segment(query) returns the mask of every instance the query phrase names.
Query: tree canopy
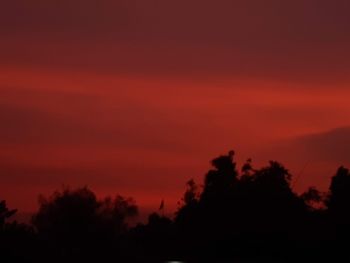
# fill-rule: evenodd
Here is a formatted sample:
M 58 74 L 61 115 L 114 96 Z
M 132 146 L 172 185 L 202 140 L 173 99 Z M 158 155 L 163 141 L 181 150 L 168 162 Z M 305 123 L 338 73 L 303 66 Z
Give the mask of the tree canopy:
M 301 257 L 308 260 L 349 258 L 347 251 L 347 240 L 350 235 L 350 172 L 346 167 L 340 167 L 331 180 L 329 191 L 324 193 L 312 187 L 300 195 L 291 187 L 292 175 L 282 164 L 276 161 L 270 161 L 265 167 L 255 168 L 251 159 L 247 160 L 240 169 L 236 166 L 234 150 L 211 160 L 212 168 L 206 173 L 202 182 L 197 183 L 192 179 L 187 182 L 183 197 L 178 203 L 179 207 L 172 218 L 158 213 L 152 213 L 146 222 L 131 227 L 128 220 L 138 215 L 138 207 L 133 199 L 118 195 L 99 199 L 92 190 L 86 187 L 74 189 L 67 188 L 54 192 L 50 197 L 39 197 L 39 208 L 33 217 L 31 226 L 8 221 L 17 211 L 8 208 L 5 201 L 0 201 L 0 258 L 9 261 L 20 260 L 24 262 L 64 262 L 88 262 L 105 261 L 111 258 L 121 262 L 164 262 L 170 260 L 182 260 L 188 262 L 250 260 L 260 262 L 264 259 L 288 260 L 295 261 Z M 165 205 L 163 200 L 161 208 Z

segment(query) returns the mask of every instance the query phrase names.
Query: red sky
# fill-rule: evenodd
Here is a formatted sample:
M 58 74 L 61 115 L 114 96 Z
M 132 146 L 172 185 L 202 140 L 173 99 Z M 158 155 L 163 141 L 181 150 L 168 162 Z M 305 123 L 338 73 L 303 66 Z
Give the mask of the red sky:
M 11 206 L 27 212 L 36 208 L 36 198 L 39 193 L 48 194 L 64 185 L 79 186 L 88 185 L 100 195 L 120 193 L 134 197 L 138 204 L 156 209 L 163 197 L 172 209 L 180 198 L 186 181 L 192 177 L 201 182 L 212 158 L 235 148 L 239 163 L 251 156 L 258 167 L 271 159 L 281 160 L 298 178 L 294 186 L 300 191 L 313 184 L 325 190 L 338 165 L 350 165 L 350 107 L 348 102 L 350 77 L 350 3 L 346 0 L 299 0 L 271 1 L 245 0 L 187 1 L 101 0 L 37 1 L 13 0 L 2 4 L 0 15 L 0 198 L 7 199 Z

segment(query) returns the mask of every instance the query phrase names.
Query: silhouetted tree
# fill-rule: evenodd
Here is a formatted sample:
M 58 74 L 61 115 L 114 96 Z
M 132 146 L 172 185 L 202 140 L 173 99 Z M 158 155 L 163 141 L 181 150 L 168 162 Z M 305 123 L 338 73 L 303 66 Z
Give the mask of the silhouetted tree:
M 190 204 L 198 202 L 199 197 L 200 195 L 199 191 L 199 187 L 193 179 L 190 179 L 186 184 L 187 189 L 186 190 L 180 202 L 177 203 L 181 206 L 183 206 L 190 205 Z
M 137 262 L 165 262 L 172 259 L 173 260 L 178 254 L 176 252 L 178 243 L 176 240 L 176 234 L 173 222 L 168 218 L 157 213 L 153 213 L 149 215 L 147 224 L 138 224 L 137 226 L 130 230 L 126 242 L 126 246 L 123 250 L 127 252 L 125 259 L 126 261 Z
M 115 246 L 117 239 L 122 233 L 126 231 L 126 218 L 137 215 L 137 208 L 132 199 L 128 199 L 118 196 L 114 199 L 109 198 L 99 201 L 91 190 L 85 187 L 75 190 L 65 189 L 61 192 L 55 192 L 49 199 L 42 197 L 40 199 L 40 207 L 38 213 L 34 215 L 32 222 L 36 228 L 40 237 L 47 243 L 56 255 L 57 260 L 67 260 L 67 258 L 79 259 L 100 259 L 110 254 L 112 249 L 117 249 Z
M 9 209 L 7 206 L 5 201 L 1 201 L 0 204 L 0 262 L 33 262 L 38 259 L 35 253 L 35 244 L 36 240 L 35 238 L 33 229 L 29 226 L 25 224 L 21 224 L 16 221 L 9 222 L 9 219 L 18 211 L 15 209 Z
M 328 213 L 331 221 L 336 232 L 336 236 L 340 239 L 347 239 L 350 235 L 350 174 L 348 169 L 342 166 L 341 166 L 333 177 L 331 183 L 329 191 L 329 195 L 326 203 L 328 208 Z
M 287 169 L 277 162 L 271 160 L 270 165 L 257 170 L 253 169 L 250 158 L 242 169 L 242 176 L 238 174 L 234 160 L 234 152 L 230 151 L 228 155 L 221 156 L 211 161 L 214 169 L 209 171 L 205 178 L 204 188 L 199 199 L 192 202 L 185 202 L 176 214 L 175 221 L 183 238 L 184 247 L 192 247 L 192 253 L 202 254 L 203 258 L 210 257 L 227 257 L 234 248 L 236 255 L 247 253 L 246 249 L 253 251 L 257 254 L 271 249 L 279 251 L 291 249 L 285 246 L 281 247 L 281 244 L 297 239 L 297 235 L 301 232 L 307 212 L 307 207 L 303 199 L 293 192 L 290 185 L 291 177 Z M 260 242 L 266 242 L 263 250 Z
M 99 206 L 98 213 L 101 219 L 100 219 L 105 226 L 109 226 L 109 231 L 111 230 L 115 235 L 119 235 L 124 233 L 128 230 L 128 225 L 127 220 L 138 215 L 138 209 L 133 199 L 129 198 L 125 198 L 119 195 L 118 195 L 113 199 L 107 196 L 103 201 L 99 202 Z
M 94 193 L 86 187 L 73 190 L 67 188 L 56 192 L 48 198 L 40 197 L 39 202 L 40 206 L 32 221 L 35 228 L 7 220 L 17 211 L 8 209 L 4 201 L 0 202 L 0 262 L 103 262 L 111 259 L 116 262 L 164 262 L 178 260 L 188 262 L 237 262 L 244 260 L 255 262 L 276 260 L 285 262 L 295 262 L 301 259 L 311 261 L 327 260 L 332 263 L 341 259 L 350 260 L 348 253 L 348 239 L 350 235 L 350 173 L 348 169 L 340 167 L 332 180 L 327 196 L 311 186 L 306 192 L 299 195 L 294 192 L 291 186 L 292 174 L 280 163 L 271 160 L 268 165 L 259 169 L 253 168 L 251 159 L 247 160 L 238 173 L 233 150 L 226 154 L 212 160 L 212 169 L 205 175 L 203 188 L 198 186 L 192 179 L 187 182 L 185 191 L 173 220 L 157 213 L 152 213 L 146 223 L 140 223 L 129 229 L 127 219 L 137 215 L 137 207 L 132 199 L 120 196 L 98 199 Z M 162 200 L 161 209 L 165 205 Z
M 310 208 L 308 209 L 318 209 L 323 208 L 324 203 L 325 201 L 324 194 L 323 194 L 318 190 L 314 187 L 309 187 L 307 191 L 303 193 L 300 197 L 304 200 L 305 204 Z
M 327 209 L 325 215 L 328 217 L 324 218 L 327 220 L 326 229 L 328 233 L 326 232 L 329 238 L 329 241 L 327 249 L 333 253 L 332 256 L 334 258 L 341 258 L 344 260 L 350 260 L 350 257 L 348 253 L 348 241 L 350 234 L 350 174 L 348 169 L 342 166 L 340 166 L 336 173 L 332 178 L 326 203 Z
M 338 170 L 336 174 L 332 179 L 330 187 L 330 194 L 327 203 L 328 208 L 330 213 L 336 216 L 341 219 L 348 221 L 350 214 L 350 177 L 349 170 L 342 166 Z
M 244 164 L 241 169 L 242 177 L 250 177 L 254 171 L 252 164 L 252 160 L 250 157 Z
M 207 199 L 220 198 L 225 195 L 229 194 L 237 180 L 238 174 L 236 170 L 236 164 L 233 160 L 234 155 L 234 151 L 230 151 L 227 155 L 223 155 L 216 158 L 211 161 L 212 165 L 215 169 L 210 170 L 205 177 L 204 187 L 203 192 L 201 196 L 202 199 Z
M 4 228 L 5 224 L 7 219 L 14 215 L 17 211 L 16 209 L 11 210 L 7 208 L 6 202 L 7 201 L 3 200 L 1 201 L 0 202 L 0 230 Z

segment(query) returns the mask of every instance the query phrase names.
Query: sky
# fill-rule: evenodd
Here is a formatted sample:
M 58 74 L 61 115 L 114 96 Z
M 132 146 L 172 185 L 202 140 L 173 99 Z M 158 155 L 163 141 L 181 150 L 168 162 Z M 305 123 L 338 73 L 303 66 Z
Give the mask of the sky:
M 257 167 L 267 164 L 268 160 L 280 160 L 294 175 L 293 185 L 298 192 L 314 185 L 326 191 L 331 178 L 339 165 L 350 165 L 350 107 L 348 103 L 350 78 L 350 2 L 346 0 L 202 0 L 112 0 L 12 0 L 1 4 L 0 17 L 0 198 L 8 201 L 10 207 L 16 207 L 23 211 L 34 211 L 37 207 L 37 195 L 47 195 L 64 186 L 90 186 L 99 196 L 119 194 L 134 197 L 140 206 L 156 210 L 161 200 L 165 199 L 166 209 L 173 210 L 185 189 L 185 182 L 192 178 L 201 184 L 213 158 L 234 148 L 239 166 L 250 156 Z

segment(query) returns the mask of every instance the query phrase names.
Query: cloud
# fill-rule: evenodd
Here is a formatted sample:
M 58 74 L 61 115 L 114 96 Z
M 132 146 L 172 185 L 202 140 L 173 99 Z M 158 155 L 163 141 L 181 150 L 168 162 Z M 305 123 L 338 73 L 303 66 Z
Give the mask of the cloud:
M 338 165 L 350 165 L 350 126 L 344 126 L 324 131 L 309 133 L 282 139 L 278 139 L 271 141 L 268 147 L 266 147 L 258 153 L 258 156 L 265 156 L 266 158 L 279 160 L 287 164 L 298 165 L 302 165 L 305 163 L 315 165 L 316 168 L 325 164 L 330 165 L 335 168 Z
M 78 92 L 73 89 L 69 92 L 56 90 L 29 88 L 8 88 L 4 87 L 2 91 L 2 96 L 0 100 L 0 121 L 3 125 L 0 131 L 0 145 L 31 145 L 35 144 L 44 146 L 62 146 L 78 147 L 82 146 L 135 149 L 152 150 L 178 152 L 192 151 L 196 146 L 197 150 L 202 149 L 200 145 L 195 146 L 187 143 L 192 137 L 192 133 L 201 129 L 206 125 L 207 117 L 197 112 L 170 108 L 155 105 L 152 99 L 127 98 L 121 95 L 121 88 L 109 91 L 107 87 L 102 94 L 86 94 Z M 142 97 L 142 93 L 148 94 L 148 90 L 135 89 Z
M 262 2 L 258 0 L 242 1 L 197 1 L 193 0 L 181 1 L 145 1 L 141 0 L 127 1 L 123 0 L 115 1 L 108 0 L 98 1 L 34 1 L 15 0 L 6 2 L 0 12 L 2 60 L 3 65 L 15 65 L 58 68 L 72 70 L 79 70 L 134 74 L 150 74 L 202 76 L 208 74 L 218 76 L 223 75 L 254 78 L 268 78 L 318 82 L 348 80 L 350 65 L 349 38 L 350 20 L 348 14 L 350 10 L 350 3 L 344 0 L 298 1 L 283 1 L 271 0 Z
M 350 126 L 341 126 L 331 129 L 324 129 L 320 131 L 312 132 L 306 132 L 302 135 L 292 136 L 288 138 L 268 140 L 256 145 L 256 149 L 251 156 L 257 167 L 265 165 L 270 160 L 274 160 L 283 164 L 290 171 L 293 176 L 292 186 L 299 192 L 302 192 L 310 186 L 314 186 L 323 191 L 328 191 L 331 179 L 340 165 L 350 167 Z
M 296 147 L 298 147 L 313 159 L 320 161 L 342 163 L 346 164 L 350 163 L 350 127 L 340 127 L 324 132 L 310 134 L 297 138 L 294 142 Z
M 12 175 L 12 179 L 4 174 L 1 180 L 21 186 L 47 184 L 61 182 L 60 175 L 66 181 L 92 182 L 107 188 L 114 183 L 126 187 L 150 190 L 154 181 L 159 189 L 181 188 L 183 182 L 194 175 L 202 175 L 208 167 L 207 161 L 217 153 L 233 148 L 242 155 L 255 148 L 271 148 L 271 154 L 257 152 L 258 159 L 267 156 L 285 162 L 288 167 L 290 159 L 299 163 L 313 159 L 319 162 L 348 162 L 348 127 L 310 135 L 309 130 L 319 131 L 348 124 L 347 92 L 350 73 L 350 2 L 346 0 L 216 0 L 180 0 L 176 1 L 142 0 L 12 0 L 2 3 L 0 11 L 0 82 L 0 123 L 1 170 Z M 271 145 L 270 140 L 302 133 L 309 134 Z M 110 76 L 123 76 L 129 81 L 114 81 Z M 119 168 L 123 172 L 114 178 L 111 174 Z M 315 174 L 315 182 L 321 181 L 320 176 Z M 95 81 L 97 75 L 104 81 Z

